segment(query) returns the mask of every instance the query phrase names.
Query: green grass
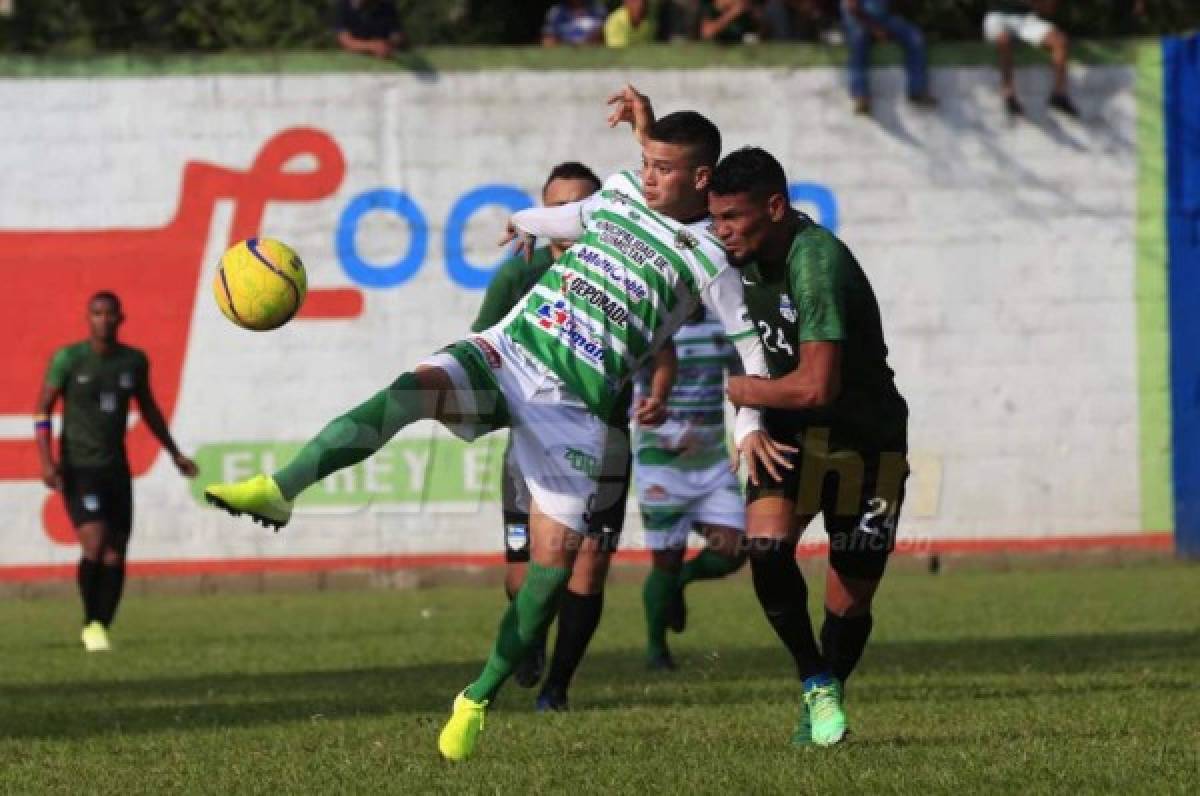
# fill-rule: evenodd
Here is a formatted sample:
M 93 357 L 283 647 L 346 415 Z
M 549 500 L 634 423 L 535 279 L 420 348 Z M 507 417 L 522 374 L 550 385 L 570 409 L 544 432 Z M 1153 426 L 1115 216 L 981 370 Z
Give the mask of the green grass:
M 690 592 L 691 628 L 673 642 L 685 670 L 672 675 L 644 673 L 640 665 L 641 613 L 635 584 L 611 587 L 604 620 L 578 678 L 570 714 L 545 716 L 531 712 L 531 694 L 511 686 L 501 695 L 474 760 L 453 767 L 438 760 L 433 745 L 453 695 L 477 672 L 504 599 L 497 588 L 205 596 L 132 596 L 123 608 L 111 655 L 86 655 L 77 644 L 77 606 L 67 599 L 0 603 L 0 792 L 393 792 L 598 792 L 602 791 L 870 793 L 893 792 L 1189 792 L 1200 778 L 1200 578 L 1195 568 L 1168 564 L 1050 572 L 890 574 L 878 596 L 876 633 L 849 693 L 852 741 L 831 750 L 789 748 L 798 692 L 789 664 L 757 608 L 748 578 L 697 586 Z
M 553 70 L 605 69 L 790 68 L 807 68 L 845 64 L 846 48 L 810 43 L 764 44 L 755 46 L 725 47 L 703 43 L 677 43 L 630 49 L 448 46 L 421 48 L 387 61 L 334 51 L 227 52 L 204 54 L 134 52 L 130 53 L 29 55 L 0 53 L 0 77 L 102 77 L 167 75 L 356 73 L 361 72 L 416 72 L 427 76 L 441 72 L 468 72 L 504 69 Z M 1090 64 L 1131 64 L 1142 40 L 1124 39 L 1104 41 L 1079 41 L 1073 45 L 1072 60 Z M 981 41 L 934 43 L 929 59 L 934 66 L 994 66 L 995 50 Z M 872 60 L 877 65 L 898 65 L 903 59 L 897 46 L 879 46 Z M 1014 55 L 1019 65 L 1047 62 L 1045 54 L 1030 48 L 1019 48 Z

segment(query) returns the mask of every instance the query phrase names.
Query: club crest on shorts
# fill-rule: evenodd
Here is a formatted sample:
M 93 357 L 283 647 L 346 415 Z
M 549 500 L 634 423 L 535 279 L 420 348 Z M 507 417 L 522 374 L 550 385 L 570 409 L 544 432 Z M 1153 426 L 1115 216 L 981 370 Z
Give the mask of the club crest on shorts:
M 528 525 L 520 523 L 506 524 L 506 544 L 509 550 L 514 552 L 522 550 L 526 548 L 528 544 Z
M 797 313 L 794 305 L 789 295 L 785 293 L 780 295 L 779 313 L 788 323 L 795 323 L 797 319 Z
M 81 502 L 84 508 L 90 512 L 95 512 L 99 510 L 100 506 L 100 501 L 98 495 L 94 494 L 86 494 L 82 496 Z
M 648 501 L 659 501 L 667 499 L 668 495 L 666 488 L 658 484 L 651 484 L 645 489 L 643 497 Z

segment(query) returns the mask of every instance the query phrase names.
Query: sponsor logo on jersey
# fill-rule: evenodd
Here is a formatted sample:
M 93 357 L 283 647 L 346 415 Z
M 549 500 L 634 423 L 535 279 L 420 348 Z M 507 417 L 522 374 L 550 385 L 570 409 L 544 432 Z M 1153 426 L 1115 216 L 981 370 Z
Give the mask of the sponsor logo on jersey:
M 605 349 L 604 345 L 582 329 L 571 315 L 566 301 L 561 299 L 551 303 L 543 302 L 535 313 L 538 325 L 543 329 L 548 331 L 559 330 L 575 353 L 596 364 L 600 364 L 603 360 Z
M 604 289 L 586 280 L 570 270 L 565 270 L 562 276 L 563 292 L 575 295 L 583 299 L 592 306 L 598 307 L 613 324 L 623 327 L 627 324 L 629 316 L 629 310 L 624 304 L 609 296 Z
M 797 313 L 794 305 L 789 295 L 785 294 L 781 294 L 779 308 L 780 315 L 789 323 L 795 323 L 797 318 Z
M 121 389 L 133 389 L 133 377 L 131 373 L 127 372 L 122 372 L 119 376 L 118 382 Z
M 77 382 L 80 384 L 86 384 L 90 382 L 90 375 L 80 373 L 77 377 Z
M 82 496 L 82 503 L 85 509 L 89 512 L 97 512 L 100 507 L 100 501 L 98 496 L 94 494 L 86 494 Z
M 676 249 L 683 250 L 692 250 L 699 246 L 699 241 L 688 229 L 680 229 L 676 231 L 673 244 Z
M 624 268 L 616 264 L 600 253 L 593 249 L 584 247 L 577 252 L 577 259 L 600 270 L 610 279 L 623 285 L 630 298 L 638 302 L 644 301 L 648 296 L 649 292 L 647 286 L 638 279 L 634 277 Z
M 520 523 L 506 524 L 506 544 L 509 550 L 515 552 L 525 549 L 528 545 L 528 525 Z
M 102 392 L 99 397 L 100 409 L 105 412 L 111 413 L 117 411 L 117 397 L 115 393 L 109 392 Z

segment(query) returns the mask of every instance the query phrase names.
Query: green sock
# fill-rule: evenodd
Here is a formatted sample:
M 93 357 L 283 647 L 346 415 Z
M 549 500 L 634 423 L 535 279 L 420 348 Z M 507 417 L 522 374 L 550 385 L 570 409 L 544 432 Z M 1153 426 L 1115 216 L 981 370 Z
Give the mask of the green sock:
M 474 701 L 491 700 L 537 639 L 542 637 L 553 618 L 562 591 L 570 575 L 570 569 L 558 567 L 546 567 L 531 562 L 523 585 L 509 605 L 501 621 L 495 644 L 479 678 L 465 689 L 467 697 Z
M 674 591 L 677 587 L 677 575 L 657 568 L 652 568 L 645 581 L 643 589 L 643 600 L 647 630 L 647 656 L 651 657 L 666 654 L 666 607 Z
M 744 556 L 738 556 L 730 557 L 716 552 L 706 547 L 695 557 L 684 564 L 679 577 L 679 586 L 685 586 L 694 581 L 721 578 L 739 569 L 744 562 Z
M 413 373 L 404 373 L 390 386 L 331 422 L 306 444 L 290 462 L 273 476 L 285 498 L 291 500 L 311 485 L 328 475 L 364 460 L 384 446 L 400 429 L 430 414 L 425 410 L 422 392 Z

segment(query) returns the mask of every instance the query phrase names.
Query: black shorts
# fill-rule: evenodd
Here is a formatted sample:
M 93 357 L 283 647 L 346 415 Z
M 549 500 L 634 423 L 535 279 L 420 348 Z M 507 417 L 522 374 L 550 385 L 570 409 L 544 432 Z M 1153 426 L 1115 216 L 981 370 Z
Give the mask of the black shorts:
M 106 543 L 123 554 L 127 547 L 132 527 L 132 489 L 129 471 L 123 468 L 92 468 L 67 466 L 63 468 L 63 496 L 68 515 L 76 529 L 84 524 L 99 522 L 104 523 L 107 532 Z
M 627 428 L 611 427 L 602 460 L 598 488 L 592 499 L 587 516 L 587 537 L 599 540 L 600 552 L 612 553 L 617 550 L 624 523 L 631 476 L 632 460 L 629 433 Z M 530 557 L 529 512 L 529 495 L 510 447 L 506 447 L 502 475 L 502 507 L 504 527 L 505 562 L 528 562 Z
M 759 485 L 747 484 L 747 504 L 764 497 L 783 497 L 794 501 L 797 516 L 822 516 L 829 536 L 829 563 L 834 570 L 848 577 L 875 579 L 881 578 L 894 543 L 909 470 L 905 451 L 889 452 L 828 449 L 823 443 L 827 437 L 809 438 L 793 459 L 794 468 L 784 472 L 778 481 L 760 469 Z M 794 436 L 772 433 L 772 437 L 788 444 L 797 444 Z

